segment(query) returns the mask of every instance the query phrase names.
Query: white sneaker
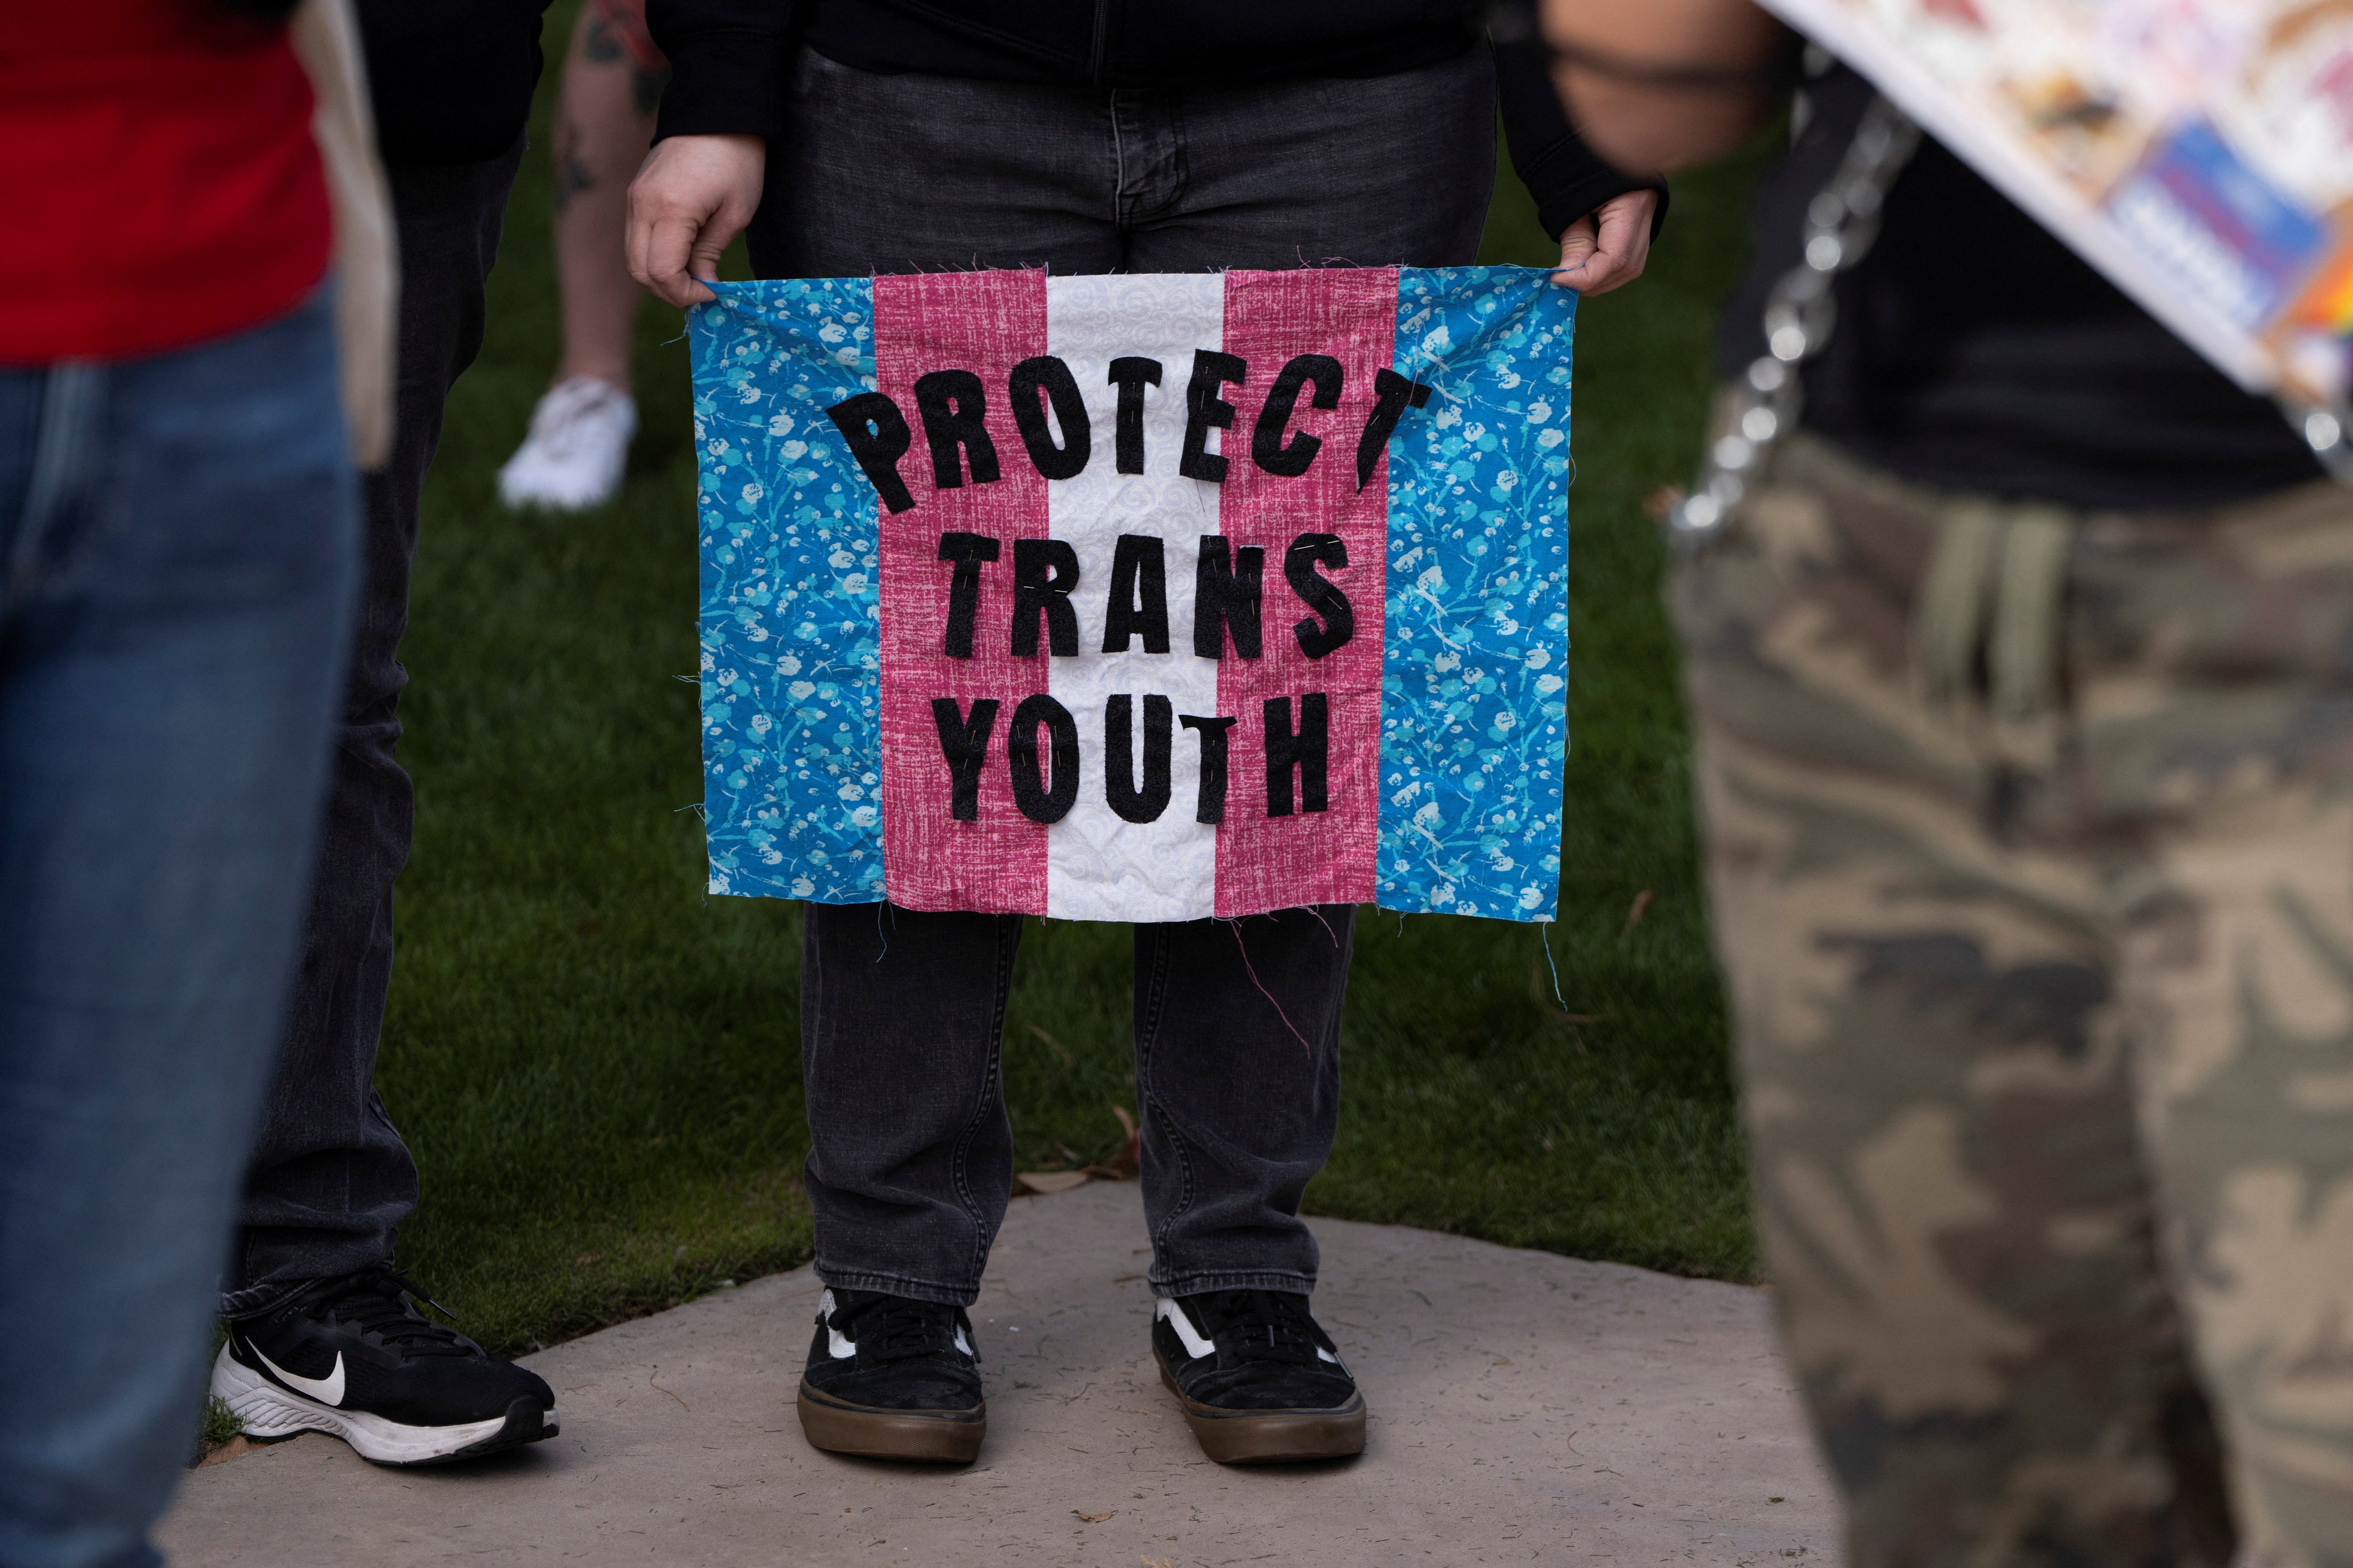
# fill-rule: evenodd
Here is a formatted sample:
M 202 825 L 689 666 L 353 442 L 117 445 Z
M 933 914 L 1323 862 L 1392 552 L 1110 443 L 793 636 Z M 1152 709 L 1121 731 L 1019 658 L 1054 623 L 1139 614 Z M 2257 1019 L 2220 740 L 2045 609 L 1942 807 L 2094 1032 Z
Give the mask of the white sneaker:
M 544 394 L 533 412 L 527 438 L 500 471 L 500 495 L 508 507 L 583 510 L 604 505 L 618 491 L 638 416 L 632 396 L 598 377 L 581 375 L 565 379 Z

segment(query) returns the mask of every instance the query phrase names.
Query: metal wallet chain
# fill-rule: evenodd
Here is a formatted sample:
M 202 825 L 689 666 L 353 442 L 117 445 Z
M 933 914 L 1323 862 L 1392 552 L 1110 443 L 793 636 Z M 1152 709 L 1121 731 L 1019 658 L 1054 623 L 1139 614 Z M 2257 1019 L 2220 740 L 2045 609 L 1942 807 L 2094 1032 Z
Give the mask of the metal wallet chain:
M 1680 550 L 1695 551 L 1719 537 L 1771 446 L 1795 427 L 1801 408 L 1799 365 L 1820 352 L 1836 326 L 1832 280 L 1865 257 L 1879 233 L 1884 195 L 1917 149 L 1921 132 L 1913 121 L 1882 95 L 1869 105 L 1834 176 L 1810 201 L 1806 211 L 1802 261 L 1775 281 L 1763 317 L 1767 352 L 1752 362 L 1729 389 L 1729 406 L 1719 411 L 1723 434 L 1711 445 L 1690 493 L 1669 508 L 1663 519 L 1669 540 Z

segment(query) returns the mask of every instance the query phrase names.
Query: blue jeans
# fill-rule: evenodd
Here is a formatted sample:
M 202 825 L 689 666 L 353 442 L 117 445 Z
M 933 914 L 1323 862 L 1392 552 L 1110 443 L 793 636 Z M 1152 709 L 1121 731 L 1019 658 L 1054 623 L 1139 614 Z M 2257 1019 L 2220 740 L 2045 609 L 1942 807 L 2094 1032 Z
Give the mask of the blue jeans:
M 323 296 L 266 325 L 201 347 L 131 361 L 0 371 L 0 1563 L 8 1568 L 89 1568 L 158 1562 L 146 1538 L 185 1462 L 199 1418 L 211 1314 L 236 1199 L 286 1005 L 343 670 L 353 581 L 353 481 L 337 409 L 332 325 Z

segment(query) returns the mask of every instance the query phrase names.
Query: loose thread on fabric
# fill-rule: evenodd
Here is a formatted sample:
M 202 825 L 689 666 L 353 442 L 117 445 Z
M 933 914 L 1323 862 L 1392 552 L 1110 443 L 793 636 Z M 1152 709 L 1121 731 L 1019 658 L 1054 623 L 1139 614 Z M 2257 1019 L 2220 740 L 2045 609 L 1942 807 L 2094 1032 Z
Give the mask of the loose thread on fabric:
M 1539 935 L 1551 973 L 1553 988 L 1560 1011 L 1566 1015 L 1568 1011 L 1562 991 L 1554 953 L 1549 944 L 1548 927 L 1553 921 L 1547 920 L 1537 921 Z
M 1273 995 L 1258 977 L 1248 955 L 1246 943 L 1242 937 L 1240 920 L 1229 919 L 1227 922 L 1234 934 L 1246 971 L 1253 984 L 1268 1000 L 1279 1017 L 1312 1057 L 1314 1047 L 1289 1019 Z
M 1305 907 L 1308 912 L 1314 916 L 1324 926 L 1335 950 L 1340 946 L 1336 933 L 1316 907 L 1310 905 Z
M 888 941 L 884 927 L 884 915 L 890 905 L 885 901 L 876 903 L 878 941 L 881 944 L 881 950 L 874 963 L 878 967 L 888 956 Z

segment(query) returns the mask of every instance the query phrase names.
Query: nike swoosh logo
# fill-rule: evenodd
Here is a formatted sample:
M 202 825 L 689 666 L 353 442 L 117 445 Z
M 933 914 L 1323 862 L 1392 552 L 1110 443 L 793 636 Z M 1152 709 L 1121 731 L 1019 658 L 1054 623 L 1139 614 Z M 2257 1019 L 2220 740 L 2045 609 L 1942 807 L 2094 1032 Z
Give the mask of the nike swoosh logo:
M 345 1390 L 345 1376 L 343 1358 L 339 1351 L 331 1374 L 324 1378 L 309 1378 L 290 1373 L 278 1365 L 248 1340 L 248 1346 L 265 1368 L 290 1388 L 331 1406 L 339 1406 Z

